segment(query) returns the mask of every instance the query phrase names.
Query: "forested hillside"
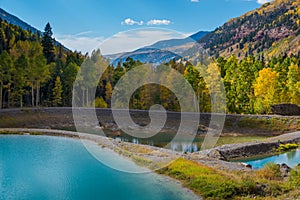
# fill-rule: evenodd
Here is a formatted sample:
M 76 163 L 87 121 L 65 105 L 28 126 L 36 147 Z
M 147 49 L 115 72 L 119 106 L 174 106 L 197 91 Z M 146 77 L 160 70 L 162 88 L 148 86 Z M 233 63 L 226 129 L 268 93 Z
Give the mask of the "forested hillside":
M 299 0 L 278 0 L 271 4 L 265 4 L 262 8 L 246 14 L 240 18 L 233 19 L 213 33 L 207 35 L 203 40 L 210 53 L 220 52 L 217 59 L 195 65 L 193 63 L 174 59 L 165 64 L 181 73 L 192 86 L 199 100 L 200 112 L 211 112 L 211 95 L 208 88 L 213 87 L 217 80 L 215 75 L 220 72 L 226 91 L 227 113 L 270 113 L 272 105 L 280 103 L 292 103 L 300 105 L 300 72 L 299 68 L 300 60 L 298 53 L 300 44 L 292 42 L 281 42 L 297 39 L 299 32 Z M 85 105 L 105 108 L 111 106 L 112 91 L 122 76 L 127 72 L 144 63 L 130 58 L 125 58 L 123 63 L 119 63 L 114 66 L 100 54 L 100 50 L 93 52 L 90 56 L 68 50 L 57 44 L 52 37 L 52 30 L 49 22 L 42 34 L 33 33 L 0 19 L 0 104 L 1 108 L 29 106 L 72 106 L 72 88 L 77 74 L 83 61 L 95 63 L 91 66 L 97 67 L 98 60 L 104 60 L 108 67 L 99 80 L 95 96 L 96 100 L 85 98 L 91 90 L 87 87 L 81 87 L 81 91 Z M 153 104 L 162 104 L 167 110 L 180 111 L 180 106 L 176 97 L 170 90 L 162 86 L 152 84 L 141 87 L 132 95 L 130 102 L 130 108 L 148 110 Z M 160 75 L 171 84 L 176 84 L 178 80 L 167 74 Z M 153 66 L 153 71 L 160 72 L 160 65 Z M 214 94 L 216 98 L 222 97 L 218 94 Z M 283 44 L 290 48 L 284 48 Z
M 40 36 L 39 32 L 34 33 L 29 30 L 24 30 L 17 26 L 0 19 L 0 107 L 44 106 L 70 106 L 72 97 L 71 92 L 72 84 L 78 70 L 84 58 L 80 53 L 70 51 L 61 46 L 57 46 L 55 41 L 52 37 L 52 31 L 49 22 L 45 28 L 45 32 Z
M 221 79 L 224 84 L 226 92 L 226 109 L 228 113 L 242 113 L 246 114 L 257 113 L 263 114 L 267 113 L 271 113 L 271 106 L 275 104 L 284 103 L 291 103 L 300 105 L 300 72 L 299 68 L 300 58 L 299 56 L 274 57 L 267 62 L 263 59 L 258 59 L 253 56 L 249 56 L 240 60 L 234 56 L 227 58 L 219 57 L 215 62 L 211 62 L 207 64 L 200 64 L 194 65 L 189 62 L 183 62 L 172 60 L 165 64 L 181 73 L 193 88 L 199 100 L 200 112 L 211 112 L 211 88 L 217 87 Z M 148 110 L 152 105 L 157 104 L 163 105 L 167 110 L 174 111 L 180 111 L 180 105 L 176 96 L 168 89 L 161 85 L 150 84 L 139 88 L 131 97 L 130 104 L 130 108 L 137 109 Z M 124 74 L 134 68 L 144 64 L 139 61 L 136 61 L 131 58 L 127 58 L 125 62 L 114 67 L 110 65 L 102 76 L 97 89 L 95 107 L 109 107 L 113 89 Z M 168 84 L 179 84 L 178 80 L 170 73 L 160 72 L 163 65 L 152 66 L 155 73 L 160 73 L 161 78 L 165 79 Z M 97 57 L 100 58 L 97 52 L 94 52 L 90 60 L 97 64 Z M 219 90 L 213 92 L 214 98 L 223 98 Z M 93 102 L 85 101 L 87 105 L 91 106 Z M 86 87 L 82 92 L 89 91 Z M 221 76 L 216 75 L 220 72 Z M 225 108 L 220 107 L 221 110 Z
M 17 17 L 13 15 L 12 15 L 4 10 L 0 8 L 0 18 L 11 24 L 13 24 L 20 27 L 24 30 L 26 30 L 30 31 L 34 33 L 39 33 L 41 32 L 27 23 L 23 21 Z
M 227 56 L 234 55 L 239 58 L 243 58 L 252 55 L 263 55 L 267 58 L 294 54 L 294 55 L 298 55 L 300 51 L 300 0 L 275 0 L 274 2 L 265 4 L 260 8 L 247 13 L 240 17 L 232 19 L 199 41 L 210 53 L 212 55 L 229 57 Z

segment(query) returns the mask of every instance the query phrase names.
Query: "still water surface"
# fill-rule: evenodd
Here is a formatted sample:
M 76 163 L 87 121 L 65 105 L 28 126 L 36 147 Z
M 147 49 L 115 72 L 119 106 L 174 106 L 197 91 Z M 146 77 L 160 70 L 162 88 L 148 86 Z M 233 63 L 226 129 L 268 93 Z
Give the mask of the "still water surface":
M 32 200 L 39 199 L 70 199 L 74 200 L 79 199 L 103 199 L 118 200 L 122 199 L 159 200 L 168 200 L 195 199 L 195 196 L 170 180 L 158 175 L 152 173 L 144 174 L 130 174 L 114 170 L 102 164 L 89 154 L 79 140 L 58 137 L 40 136 L 0 136 L 0 199 L 28 199 Z M 114 161 L 119 163 L 128 167 L 138 167 L 121 157 L 115 159 L 117 155 L 112 155 Z M 99 147 L 99 155 L 103 151 Z M 91 143 L 96 149 L 98 147 Z
M 289 152 L 286 153 L 268 157 L 263 158 L 259 158 L 251 160 L 246 161 L 246 163 L 251 164 L 254 169 L 258 169 L 262 168 L 265 164 L 269 162 L 278 164 L 282 164 L 284 163 L 291 167 L 294 167 L 300 164 L 300 150 L 297 150 Z

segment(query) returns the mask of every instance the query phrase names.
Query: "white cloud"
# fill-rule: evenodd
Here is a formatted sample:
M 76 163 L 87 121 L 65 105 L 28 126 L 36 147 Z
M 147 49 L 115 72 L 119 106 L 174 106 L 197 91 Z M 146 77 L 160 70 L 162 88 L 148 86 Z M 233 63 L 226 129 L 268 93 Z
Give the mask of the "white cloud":
M 167 19 L 160 20 L 154 19 L 149 21 L 148 20 L 147 25 L 168 25 L 172 22 L 169 20 L 165 20 Z
M 76 33 L 78 34 L 70 35 L 72 34 L 66 35 L 58 35 L 60 34 L 55 35 L 56 40 L 60 42 L 65 46 L 70 49 L 74 51 L 80 51 L 83 53 L 92 52 L 92 50 L 97 49 L 95 48 L 104 41 L 104 37 L 91 37 L 86 35 L 87 33 L 91 33 L 89 30 L 88 32 Z
M 140 29 L 132 30 L 125 32 L 121 32 L 106 40 L 102 43 L 99 47 L 104 55 L 119 53 L 124 52 L 129 52 L 137 49 L 143 47 L 148 46 L 158 41 L 176 38 L 185 38 L 186 36 L 185 34 L 177 33 L 177 32 L 165 29 L 151 28 L 143 28 L 145 29 Z
M 145 23 L 142 21 L 136 21 L 130 18 L 128 18 L 121 22 L 122 25 L 142 25 Z
M 199 2 L 199 0 L 191 0 L 191 2 Z
M 265 4 L 265 3 L 273 1 L 274 0 L 257 0 L 257 3 L 260 4 Z

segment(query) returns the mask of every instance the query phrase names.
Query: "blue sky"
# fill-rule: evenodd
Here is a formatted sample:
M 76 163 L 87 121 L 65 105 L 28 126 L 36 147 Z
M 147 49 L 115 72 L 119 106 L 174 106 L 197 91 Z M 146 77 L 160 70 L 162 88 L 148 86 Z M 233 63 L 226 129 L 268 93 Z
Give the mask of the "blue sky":
M 147 42 L 152 44 L 155 40 L 166 39 L 175 36 L 172 34 L 164 34 L 170 30 L 178 31 L 182 33 L 182 37 L 201 30 L 212 30 L 221 25 L 229 19 L 235 17 L 239 16 L 244 13 L 259 7 L 268 0 L 71 0 L 53 0 L 49 1 L 33 0 L 0 0 L 0 7 L 13 14 L 42 31 L 48 20 L 53 28 L 54 37 L 70 48 L 85 51 L 87 51 L 103 41 L 103 40 L 121 32 L 138 28 L 150 28 L 148 27 L 165 28 L 161 30 L 162 36 L 157 35 Z M 152 35 L 151 30 L 146 33 Z M 114 53 L 109 51 L 106 53 Z

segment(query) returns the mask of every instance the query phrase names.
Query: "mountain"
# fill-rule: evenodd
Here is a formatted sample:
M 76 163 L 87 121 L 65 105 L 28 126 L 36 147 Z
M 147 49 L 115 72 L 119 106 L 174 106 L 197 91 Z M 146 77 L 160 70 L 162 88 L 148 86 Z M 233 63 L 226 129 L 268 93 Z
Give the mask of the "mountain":
M 13 15 L 10 14 L 4 10 L 0 8 L 0 17 L 2 20 L 6 20 L 8 23 L 16 25 L 20 27 L 24 30 L 28 30 L 34 33 L 38 33 L 39 32 L 40 34 L 40 31 L 23 21 L 17 17 Z
M 11 14 L 0 8 L 0 19 L 7 21 L 10 24 L 12 24 L 20 27 L 21 29 L 32 32 L 32 33 L 42 35 L 42 32 L 39 30 L 33 27 L 27 23 L 23 21 L 17 17 Z M 60 46 L 66 50 L 70 50 L 64 46 L 64 45 L 59 42 L 55 40 L 55 42 L 56 46 Z
M 251 55 L 259 55 L 263 53 L 265 57 L 281 56 L 294 54 L 298 55 L 300 51 L 300 0 L 276 0 L 271 3 L 267 3 L 255 10 L 247 13 L 237 18 L 231 19 L 223 25 L 199 40 L 197 41 L 208 51 L 210 55 L 227 57 L 233 54 L 238 57 L 241 58 Z
M 142 62 L 158 64 L 162 63 L 167 62 L 173 59 L 178 59 L 182 57 L 183 53 L 194 46 L 197 42 L 199 40 L 210 32 L 200 31 L 186 38 L 182 39 L 175 39 L 165 40 L 159 41 L 149 46 L 144 47 L 136 50 L 132 52 L 128 52 L 110 55 L 105 56 L 110 59 L 112 64 L 116 66 L 118 62 L 124 62 L 129 56 L 135 60 L 139 60 Z
M 153 48 L 145 47 L 146 48 L 141 48 L 132 52 L 131 52 L 112 55 L 105 56 L 107 57 L 111 60 L 111 64 L 115 66 L 120 62 L 121 63 L 125 62 L 128 57 L 129 57 L 135 60 L 138 60 L 144 63 L 149 63 L 151 62 L 156 65 L 167 62 L 173 59 L 178 59 L 181 57 L 176 54 L 167 50 Z
M 204 31 L 200 31 L 186 38 L 182 39 L 175 39 L 165 40 L 159 41 L 150 46 L 147 47 L 152 48 L 160 49 L 169 50 L 175 53 L 180 54 L 181 54 L 190 47 L 192 46 L 199 40 L 209 33 L 210 32 Z

